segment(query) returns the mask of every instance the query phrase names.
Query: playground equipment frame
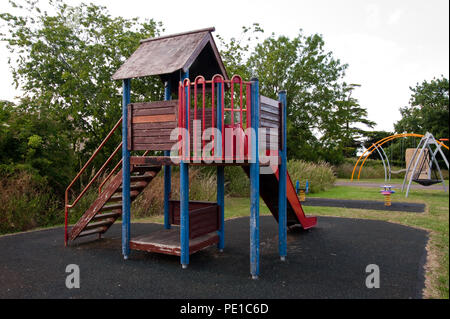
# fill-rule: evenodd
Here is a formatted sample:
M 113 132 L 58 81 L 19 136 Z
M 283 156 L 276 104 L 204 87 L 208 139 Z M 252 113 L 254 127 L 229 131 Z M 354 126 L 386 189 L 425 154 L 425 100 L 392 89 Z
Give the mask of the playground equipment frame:
M 357 179 L 359 180 L 362 169 L 366 161 L 371 154 L 375 151 L 377 147 L 381 146 L 388 142 L 398 138 L 407 137 L 419 137 L 423 139 L 424 135 L 412 133 L 401 133 L 403 134 L 398 134 L 386 137 L 378 141 L 368 148 L 358 159 L 354 167 L 352 172 L 351 181 L 353 181 L 356 170 L 362 158 L 364 157 L 364 159 L 358 171 L 358 175 Z M 436 141 L 437 143 L 448 150 L 449 150 L 449 147 L 443 143 L 438 141 Z

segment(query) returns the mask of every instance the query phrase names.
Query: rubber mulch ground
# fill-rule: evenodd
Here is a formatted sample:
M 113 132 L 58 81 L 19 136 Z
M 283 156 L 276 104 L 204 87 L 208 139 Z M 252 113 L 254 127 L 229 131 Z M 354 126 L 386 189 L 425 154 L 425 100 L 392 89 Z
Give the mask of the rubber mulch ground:
M 257 298 L 421 298 L 424 285 L 424 266 L 426 255 L 427 232 L 399 225 L 378 221 L 325 217 L 319 217 L 317 228 L 306 231 L 297 228 L 288 232 L 288 258 L 284 263 L 279 260 L 277 249 L 277 224 L 272 216 L 262 216 L 260 220 L 261 275 L 259 280 L 251 280 L 249 273 L 249 218 L 232 219 L 226 222 L 226 250 L 220 254 L 214 246 L 191 256 L 189 268 L 182 271 L 178 257 L 133 251 L 129 260 L 124 261 L 121 255 L 121 225 L 114 225 L 101 240 L 85 238 L 74 243 L 68 248 L 63 248 L 63 228 L 58 228 L 0 237 L 0 298 Z M 80 266 L 81 288 L 68 290 L 65 285 L 67 264 L 76 264 Z M 380 289 L 368 289 L 365 284 L 367 274 L 365 270 L 368 264 L 377 264 L 380 269 Z M 162 224 L 132 224 L 133 237 L 161 229 Z
M 425 212 L 425 204 L 419 203 L 397 202 L 394 201 L 390 207 L 385 206 L 384 202 L 380 201 L 362 200 L 345 200 L 339 199 L 317 198 L 308 197 L 305 202 L 301 202 L 303 206 L 312 206 L 333 207 L 337 207 L 355 209 L 378 210 L 391 211 L 412 212 L 417 213 L 421 213 Z

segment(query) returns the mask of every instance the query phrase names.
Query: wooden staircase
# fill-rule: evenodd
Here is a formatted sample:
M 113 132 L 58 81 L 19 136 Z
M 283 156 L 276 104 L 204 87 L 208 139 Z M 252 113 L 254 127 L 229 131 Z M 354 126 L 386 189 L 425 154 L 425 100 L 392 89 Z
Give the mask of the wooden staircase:
M 122 214 L 122 170 L 120 170 L 111 180 L 76 224 L 72 228 L 69 233 L 69 240 L 73 241 L 77 238 L 96 234 L 100 235 L 106 232 L 111 226 Z M 138 196 L 148 185 L 158 173 L 161 169 L 161 166 L 157 166 L 131 165 L 130 188 L 131 201 L 135 200 Z

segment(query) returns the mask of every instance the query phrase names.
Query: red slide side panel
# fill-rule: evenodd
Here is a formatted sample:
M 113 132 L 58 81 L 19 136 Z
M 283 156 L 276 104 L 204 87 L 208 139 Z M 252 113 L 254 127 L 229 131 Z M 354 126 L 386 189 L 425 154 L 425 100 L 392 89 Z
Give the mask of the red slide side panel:
M 307 217 L 304 212 L 301 204 L 296 193 L 295 188 L 290 177 L 289 173 L 287 171 L 287 201 L 295 213 L 299 221 L 304 229 L 308 229 L 316 226 L 317 222 L 317 217 Z M 279 173 L 277 168 L 274 173 L 278 181 L 279 179 Z

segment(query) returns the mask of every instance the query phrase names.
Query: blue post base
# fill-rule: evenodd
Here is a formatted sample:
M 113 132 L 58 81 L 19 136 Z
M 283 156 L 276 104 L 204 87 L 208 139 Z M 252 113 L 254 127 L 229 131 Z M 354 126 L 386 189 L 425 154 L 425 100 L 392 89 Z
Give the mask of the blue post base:
M 218 248 L 220 252 L 223 252 L 225 246 L 224 229 L 225 219 L 224 215 L 225 197 L 225 180 L 224 167 L 218 166 L 217 169 L 217 202 L 220 207 L 220 228 L 218 232 L 219 238 Z
M 181 162 L 180 165 L 180 234 L 181 254 L 181 258 L 180 262 L 185 269 L 189 263 L 189 168 L 187 163 Z
M 171 228 L 169 212 L 169 204 L 171 189 L 171 166 L 164 166 L 164 227 L 165 229 L 169 229 Z M 164 154 L 166 156 L 170 156 L 170 151 L 165 151 Z

